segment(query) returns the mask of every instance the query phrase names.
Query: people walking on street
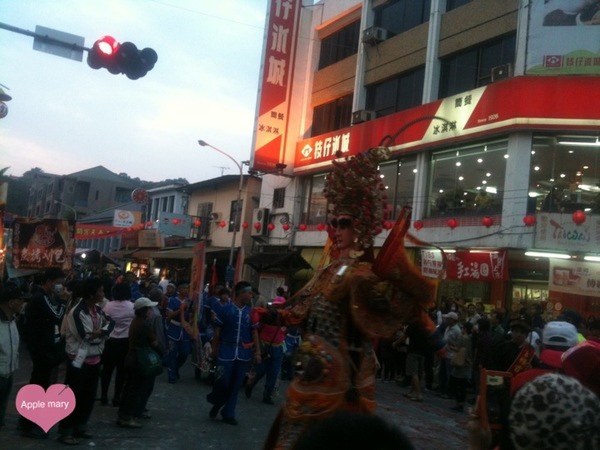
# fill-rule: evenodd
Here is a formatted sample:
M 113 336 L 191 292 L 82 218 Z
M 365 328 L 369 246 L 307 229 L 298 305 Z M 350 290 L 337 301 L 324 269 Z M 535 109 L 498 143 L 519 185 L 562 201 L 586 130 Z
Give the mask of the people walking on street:
M 25 309 L 25 318 L 23 328 L 23 339 L 27 345 L 33 365 L 29 383 L 39 385 L 45 390 L 57 381 L 57 366 L 65 360 L 65 346 L 60 334 L 61 325 L 66 309 L 63 301 L 55 292 L 61 291 L 65 275 L 61 269 L 53 267 L 46 269 L 41 278 L 41 284 L 34 289 L 31 299 L 27 303 Z M 20 420 L 21 432 L 23 436 L 35 438 L 47 438 L 47 434 L 38 426 L 21 415 Z
M 98 303 L 102 302 L 104 298 L 103 284 L 100 278 L 93 277 L 83 281 L 81 288 L 82 300 L 71 311 L 67 317 L 66 342 L 66 350 L 69 360 L 67 367 L 65 382 L 73 391 L 76 401 L 75 410 L 59 422 L 60 442 L 69 445 L 77 445 L 81 438 L 88 439 L 93 437 L 87 427 L 94 405 L 100 372 L 101 358 L 105 343 L 116 324 L 106 316 Z
M 156 334 L 152 323 L 156 313 L 158 302 L 154 302 L 145 297 L 139 297 L 134 304 L 135 317 L 132 321 L 128 333 L 128 350 L 125 363 L 126 373 L 126 381 L 121 404 L 119 409 L 117 425 L 128 428 L 139 428 L 143 425 L 137 419 L 150 417 L 144 411 L 149 398 L 153 390 L 156 375 L 143 373 L 139 365 L 137 358 L 138 349 L 144 347 L 151 347 L 159 356 L 163 355 L 159 338 Z
M 255 366 L 255 377 L 253 381 L 249 381 L 245 388 L 245 396 L 250 399 L 253 390 L 260 380 L 266 375 L 265 384 L 262 399 L 263 403 L 273 405 L 273 395 L 278 382 L 284 355 L 283 345 L 287 332 L 287 327 L 274 323 L 270 323 L 268 315 L 263 315 L 261 319 L 257 319 L 253 324 L 257 331 L 259 336 L 261 356 L 261 363 Z M 274 298 L 272 305 L 273 308 L 282 308 L 286 301 L 284 296 L 279 296 Z
M 170 298 L 168 303 L 166 316 L 167 322 L 167 340 L 168 350 L 167 357 L 168 379 L 169 383 L 176 383 L 180 378 L 180 369 L 187 359 L 191 351 L 193 338 L 191 334 L 194 317 L 193 304 L 189 296 L 189 284 L 181 282 L 177 288 L 177 295 Z
M 410 380 L 410 386 L 406 396 L 411 400 L 419 402 L 423 401 L 422 382 L 424 374 L 425 362 L 426 356 L 430 349 L 430 339 L 428 333 L 420 327 L 418 323 L 413 322 L 407 326 L 405 332 L 408 342 L 406 373 Z
M 459 323 L 459 317 L 457 313 L 453 311 L 443 315 L 446 325 L 443 337 L 443 340 L 445 344 L 445 351 L 442 358 L 440 358 L 439 376 L 440 394 L 443 398 L 450 398 L 449 391 L 449 384 L 451 373 L 451 366 L 450 361 L 461 346 L 462 332 Z
M 13 384 L 13 374 L 17 370 L 19 363 L 19 350 L 20 338 L 16 322 L 16 318 L 21 312 L 24 304 L 23 295 L 19 288 L 15 285 L 7 283 L 0 293 L 0 432 L 5 424 L 4 421 L 8 400 Z
M 221 306 L 217 311 L 215 322 L 215 333 L 212 341 L 213 359 L 217 358 L 217 367 L 212 392 L 207 395 L 207 401 L 213 405 L 209 413 L 209 418 L 214 419 L 220 412 L 223 422 L 232 425 L 237 425 L 236 410 L 238 395 L 251 364 L 253 357 L 256 364 L 261 364 L 260 344 L 257 331 L 253 328 L 250 313 L 253 294 L 251 284 L 245 281 L 239 281 L 234 288 L 234 296 L 232 302 Z
M 115 322 L 115 326 L 106 342 L 102 358 L 101 391 L 101 402 L 104 406 L 108 404 L 108 392 L 113 372 L 116 372 L 115 377 L 114 390 L 112 401 L 112 406 L 119 406 L 122 391 L 125 379 L 124 366 L 125 359 L 128 349 L 128 339 L 129 327 L 135 315 L 131 295 L 130 285 L 126 283 L 119 283 L 113 286 L 113 299 L 104 306 L 103 311 L 109 318 Z

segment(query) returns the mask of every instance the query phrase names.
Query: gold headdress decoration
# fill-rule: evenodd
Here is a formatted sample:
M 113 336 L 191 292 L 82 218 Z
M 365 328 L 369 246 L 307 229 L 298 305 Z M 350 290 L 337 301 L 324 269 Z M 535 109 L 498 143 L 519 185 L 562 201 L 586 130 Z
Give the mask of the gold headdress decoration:
M 345 214 L 355 217 L 354 228 L 358 236 L 358 242 L 362 249 L 372 247 L 374 237 L 380 233 L 384 224 L 386 208 L 384 191 L 385 187 L 380 178 L 379 163 L 389 158 L 390 150 L 386 147 L 375 147 L 357 155 L 333 162 L 333 171 L 326 177 L 324 193 L 332 213 L 336 215 Z

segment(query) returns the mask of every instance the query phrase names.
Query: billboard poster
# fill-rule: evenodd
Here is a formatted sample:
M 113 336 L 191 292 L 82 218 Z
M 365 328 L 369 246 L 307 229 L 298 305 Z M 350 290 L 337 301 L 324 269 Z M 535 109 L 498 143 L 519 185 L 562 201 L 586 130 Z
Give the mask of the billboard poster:
M 554 291 L 574 294 L 588 296 L 600 297 L 600 264 L 597 263 L 575 260 L 554 259 L 550 258 L 549 290 Z
M 526 61 L 526 74 L 531 75 L 600 75 L 600 2 L 596 0 L 534 0 L 530 2 L 529 19 L 529 30 Z
M 14 223 L 12 257 L 12 264 L 15 269 L 37 269 L 41 270 L 51 267 L 58 267 L 65 271 L 71 270 L 73 265 L 73 256 L 75 252 L 75 241 L 74 237 L 75 229 L 74 222 L 65 220 L 51 219 L 34 220 L 16 219 Z
M 496 251 L 479 251 L 475 252 L 465 251 L 457 251 L 454 253 L 447 253 L 446 270 L 446 279 L 464 281 L 482 281 L 487 282 L 508 280 L 508 267 L 506 253 L 505 249 Z M 438 278 L 443 268 L 442 256 L 440 250 L 421 250 L 421 267 L 423 275 L 434 278 Z
M 294 67 L 295 55 L 298 36 L 301 0 L 295 0 L 283 1 L 279 0 L 271 0 L 269 4 L 261 78 L 259 84 L 259 98 L 257 116 L 255 127 L 255 150 L 251 164 L 252 168 L 259 171 L 274 170 L 275 164 L 283 162 Z

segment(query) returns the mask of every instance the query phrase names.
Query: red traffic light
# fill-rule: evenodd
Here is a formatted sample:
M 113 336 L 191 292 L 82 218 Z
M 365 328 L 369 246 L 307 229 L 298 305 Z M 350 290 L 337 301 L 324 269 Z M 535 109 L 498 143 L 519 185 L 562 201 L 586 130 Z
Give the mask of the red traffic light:
M 120 45 L 113 36 L 104 36 L 95 42 L 91 49 L 89 51 L 87 61 L 88 65 L 94 69 L 108 68 L 113 65 L 114 56 L 118 52 Z
M 158 58 L 156 51 L 150 48 L 145 48 L 139 51 L 136 45 L 130 42 L 119 43 L 112 36 L 105 36 L 95 42 L 93 46 L 89 51 L 87 61 L 89 66 L 95 69 L 105 68 L 110 72 L 114 74 L 124 73 L 129 79 L 134 80 L 145 76 L 154 66 Z

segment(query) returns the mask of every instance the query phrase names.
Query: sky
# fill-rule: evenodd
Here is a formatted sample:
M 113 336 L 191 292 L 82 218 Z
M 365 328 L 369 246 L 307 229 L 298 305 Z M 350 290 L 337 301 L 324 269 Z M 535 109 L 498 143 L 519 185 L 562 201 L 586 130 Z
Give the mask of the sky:
M 131 80 L 124 75 L 113 75 L 105 69 L 94 70 L 86 64 L 87 51 L 81 62 L 33 50 L 33 37 L 0 29 L 0 83 L 13 100 L 7 101 L 8 115 L 0 120 L 0 168 L 9 167 L 7 174 L 19 176 L 35 167 L 52 174 L 65 175 L 100 165 L 114 172 L 149 181 L 184 178 L 191 183 L 240 172 L 234 162 L 209 147 L 200 147 L 196 141 L 201 139 L 229 154 L 239 162 L 250 159 L 267 5 L 266 0 L 0 0 L 0 22 L 33 32 L 37 25 L 84 37 L 86 47 L 91 47 L 96 40 L 105 35 L 111 35 L 120 42 L 131 41 L 140 48 L 151 47 L 158 53 L 158 60 L 154 68 L 143 78 Z

